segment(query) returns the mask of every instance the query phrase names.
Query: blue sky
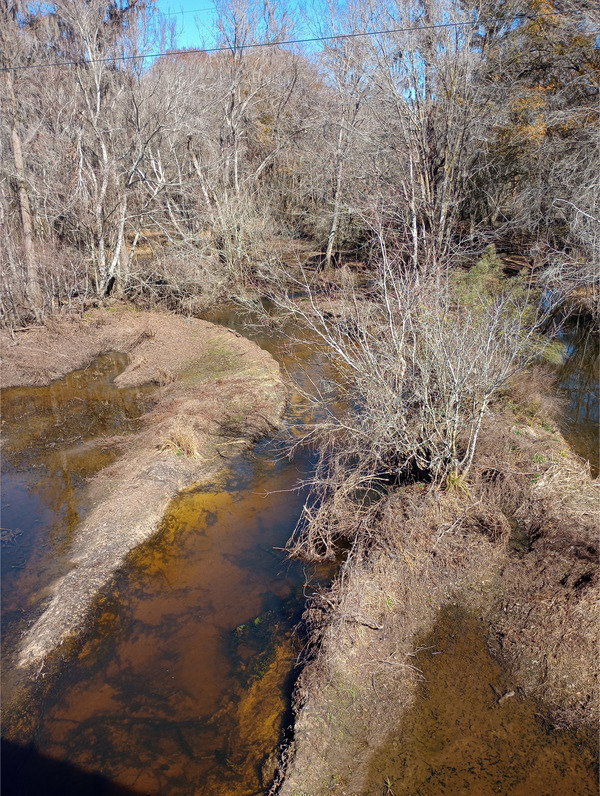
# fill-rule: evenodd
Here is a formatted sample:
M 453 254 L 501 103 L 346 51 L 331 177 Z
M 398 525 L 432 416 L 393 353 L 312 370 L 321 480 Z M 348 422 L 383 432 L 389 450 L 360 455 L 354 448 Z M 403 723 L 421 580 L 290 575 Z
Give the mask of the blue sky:
M 162 13 L 169 14 L 170 19 L 176 20 L 177 42 L 179 47 L 203 47 L 202 36 L 207 38 L 206 44 L 209 46 L 215 42 L 210 37 L 215 22 L 216 12 L 214 4 L 207 0 L 157 0 L 157 6 Z
M 215 43 L 212 34 L 216 18 L 216 7 L 210 0 L 157 0 L 156 4 L 160 11 L 176 21 L 177 31 L 177 43 L 179 47 L 191 47 L 198 48 L 204 45 L 209 47 Z M 312 35 L 306 25 L 301 22 L 300 13 L 294 14 L 297 25 L 296 34 L 300 38 Z M 288 8 L 297 8 L 306 7 L 308 3 L 301 0 L 295 2 L 288 2 Z M 310 4 L 318 6 L 318 1 Z M 201 41 L 204 36 L 205 42 Z

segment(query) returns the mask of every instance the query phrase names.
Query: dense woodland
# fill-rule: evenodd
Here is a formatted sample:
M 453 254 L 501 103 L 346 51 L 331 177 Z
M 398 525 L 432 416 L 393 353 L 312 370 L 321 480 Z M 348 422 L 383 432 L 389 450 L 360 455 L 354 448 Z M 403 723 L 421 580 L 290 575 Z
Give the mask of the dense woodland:
M 561 284 L 596 289 L 600 241 L 599 141 L 600 13 L 595 0 L 353 0 L 328 3 L 311 23 L 315 37 L 368 32 L 373 35 L 333 38 L 303 46 L 276 44 L 295 38 L 295 19 L 283 3 L 221 0 L 211 51 L 178 52 L 172 26 L 149 0 L 60 0 L 50 4 L 3 0 L 0 13 L 1 168 L 0 195 L 2 282 L 0 305 L 3 325 L 20 326 L 63 307 L 112 293 L 151 303 L 163 300 L 191 311 L 219 298 L 242 294 L 280 277 L 282 252 L 290 238 L 310 243 L 325 271 L 349 258 L 372 268 L 383 252 L 405 270 L 442 274 L 494 244 L 498 251 L 522 254 Z M 136 56 L 167 52 L 151 59 Z
M 4 3 L 1 24 L 2 88 L 0 205 L 3 225 L 2 322 L 14 328 L 109 296 L 194 313 L 221 299 L 271 297 L 284 315 L 289 312 L 336 364 L 348 410 L 341 416 L 328 410 L 308 435 L 322 451 L 316 482 L 326 498 L 315 516 L 308 511 L 307 554 L 330 552 L 337 510 L 366 488 L 410 474 L 440 484 L 467 478 L 484 418 L 507 382 L 541 355 L 554 306 L 570 292 L 597 305 L 600 251 L 600 12 L 595 0 L 483 0 L 479 5 L 457 0 L 353 1 L 322 7 L 313 42 L 304 52 L 294 45 L 294 19 L 283 4 L 222 0 L 212 51 L 178 52 L 170 28 L 150 0 L 66 0 L 38 6 L 13 0 Z M 519 279 L 503 280 L 498 252 L 518 254 L 527 266 Z M 328 407 L 327 388 L 306 398 Z M 301 265 L 307 251 L 314 253 L 310 269 Z M 294 247 L 305 254 L 289 261 Z M 540 285 L 552 288 L 541 301 Z

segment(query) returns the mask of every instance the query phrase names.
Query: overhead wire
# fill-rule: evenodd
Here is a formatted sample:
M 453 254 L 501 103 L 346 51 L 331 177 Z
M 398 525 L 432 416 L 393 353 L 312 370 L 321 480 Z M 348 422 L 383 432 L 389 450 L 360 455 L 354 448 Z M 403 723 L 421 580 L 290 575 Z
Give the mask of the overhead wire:
M 207 7 L 194 9 L 183 9 L 178 11 L 172 10 L 159 12 L 164 16 L 181 15 L 196 13 L 215 12 L 217 11 L 216 6 Z
M 69 61 L 59 61 L 35 64 L 0 66 L 0 72 L 57 67 L 82 66 L 97 63 L 110 63 L 137 60 L 198 54 L 210 54 L 273 47 L 278 47 L 323 42 L 372 36 L 416 32 L 449 28 L 470 27 L 480 27 L 490 23 L 511 23 L 520 20 L 532 21 L 550 16 L 575 16 L 583 14 L 579 11 L 561 12 L 555 11 L 531 15 L 521 14 L 510 16 L 460 22 L 451 22 L 369 31 L 353 32 L 314 37 L 260 42 L 230 46 L 223 46 L 207 48 L 190 48 L 170 50 L 160 52 L 89 59 L 81 59 Z

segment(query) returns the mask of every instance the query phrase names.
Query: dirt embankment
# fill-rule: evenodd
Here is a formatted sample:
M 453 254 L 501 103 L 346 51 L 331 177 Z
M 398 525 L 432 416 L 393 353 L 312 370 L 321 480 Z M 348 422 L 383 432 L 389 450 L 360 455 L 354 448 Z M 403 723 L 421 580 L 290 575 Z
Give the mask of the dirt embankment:
M 70 558 L 71 569 L 52 584 L 18 650 L 15 663 L 22 675 L 39 674 L 48 655 L 82 629 L 97 594 L 105 588 L 130 551 L 157 531 L 168 501 L 183 488 L 209 479 L 225 466 L 226 459 L 278 425 L 286 401 L 278 365 L 269 354 L 236 333 L 199 320 L 121 308 L 94 310 L 78 320 L 53 320 L 44 327 L 24 331 L 12 336 L 2 331 L 2 387 L 45 384 L 87 364 L 100 354 L 117 351 L 129 354 L 129 364 L 114 382 L 123 388 L 153 382 L 161 385 L 154 408 L 144 419 L 142 430 L 126 440 L 123 455 L 90 483 L 92 509 L 77 530 Z
M 446 605 L 459 604 L 488 629 L 488 645 L 506 666 L 508 686 L 518 698 L 532 697 L 543 702 L 545 712 L 556 727 L 582 727 L 594 723 L 598 708 L 597 676 L 598 666 L 598 481 L 591 480 L 588 467 L 568 451 L 565 441 L 547 425 L 507 411 L 488 423 L 468 487 L 452 492 L 435 492 L 418 485 L 395 491 L 370 518 L 369 544 L 351 555 L 330 592 L 314 599 L 306 615 L 312 642 L 312 657 L 302 672 L 296 691 L 294 739 L 284 752 L 279 777 L 271 792 L 283 795 L 340 793 L 351 794 L 381 793 L 382 783 L 372 792 L 368 782 L 370 763 L 396 730 L 412 702 L 420 676 L 414 646 L 434 625 Z

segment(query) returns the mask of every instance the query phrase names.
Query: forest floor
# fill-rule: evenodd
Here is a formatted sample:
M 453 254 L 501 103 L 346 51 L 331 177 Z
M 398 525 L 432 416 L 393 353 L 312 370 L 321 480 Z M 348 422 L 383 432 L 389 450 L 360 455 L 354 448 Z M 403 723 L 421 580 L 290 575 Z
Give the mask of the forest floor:
M 351 553 L 329 592 L 314 597 L 304 616 L 311 636 L 312 655 L 300 674 L 295 693 L 293 738 L 283 750 L 281 768 L 272 792 L 288 796 L 330 794 L 432 794 L 461 792 L 467 785 L 473 793 L 508 792 L 595 793 L 596 754 L 590 752 L 587 766 L 568 751 L 560 764 L 547 758 L 548 728 L 583 734 L 588 749 L 595 745 L 588 734 L 598 715 L 598 557 L 599 481 L 591 479 L 588 465 L 573 454 L 553 424 L 512 404 L 499 406 L 487 423 L 468 484 L 454 490 L 436 491 L 418 483 L 397 490 L 381 503 L 368 548 Z M 428 710 L 452 717 L 449 741 L 440 740 L 440 727 L 420 717 L 405 725 L 415 705 L 418 711 L 437 688 L 444 704 Z M 541 729 L 542 745 L 534 751 L 527 733 L 516 740 L 506 729 L 519 710 L 528 710 Z M 469 674 L 470 659 L 478 656 L 473 645 L 458 659 L 457 646 L 474 623 L 489 661 Z M 431 680 L 422 659 L 445 654 L 455 669 L 447 669 L 439 684 Z M 448 611 L 460 614 L 451 633 L 431 635 Z M 482 716 L 475 716 L 468 687 L 469 677 L 481 694 Z M 461 770 L 460 745 L 475 747 L 469 767 Z M 411 763 L 410 744 L 421 731 L 421 759 Z M 509 765 L 503 775 L 519 786 L 513 791 L 499 772 L 502 747 Z M 492 737 L 489 760 L 477 745 Z M 581 748 L 579 735 L 569 748 Z
M 203 321 L 159 313 L 136 311 L 127 305 L 89 311 L 80 318 L 52 319 L 44 326 L 13 333 L 2 331 L 2 387 L 47 384 L 74 370 L 84 368 L 99 355 L 114 351 L 128 354 L 130 364 L 114 379 L 118 387 L 140 386 L 150 382 L 158 384 L 154 406 L 142 420 L 139 432 L 113 441 L 121 450 L 121 457 L 94 477 L 88 486 L 90 511 L 77 529 L 70 556 L 70 569 L 46 589 L 20 644 L 3 666 L 15 675 L 9 691 L 15 693 L 15 704 L 22 701 L 18 695 L 24 683 L 46 674 L 59 660 L 68 656 L 89 615 L 94 601 L 132 550 L 157 531 L 169 500 L 184 488 L 215 478 L 230 458 L 279 425 L 286 401 L 278 363 L 257 345 L 230 330 Z M 10 450 L 10 429 L 3 448 Z

